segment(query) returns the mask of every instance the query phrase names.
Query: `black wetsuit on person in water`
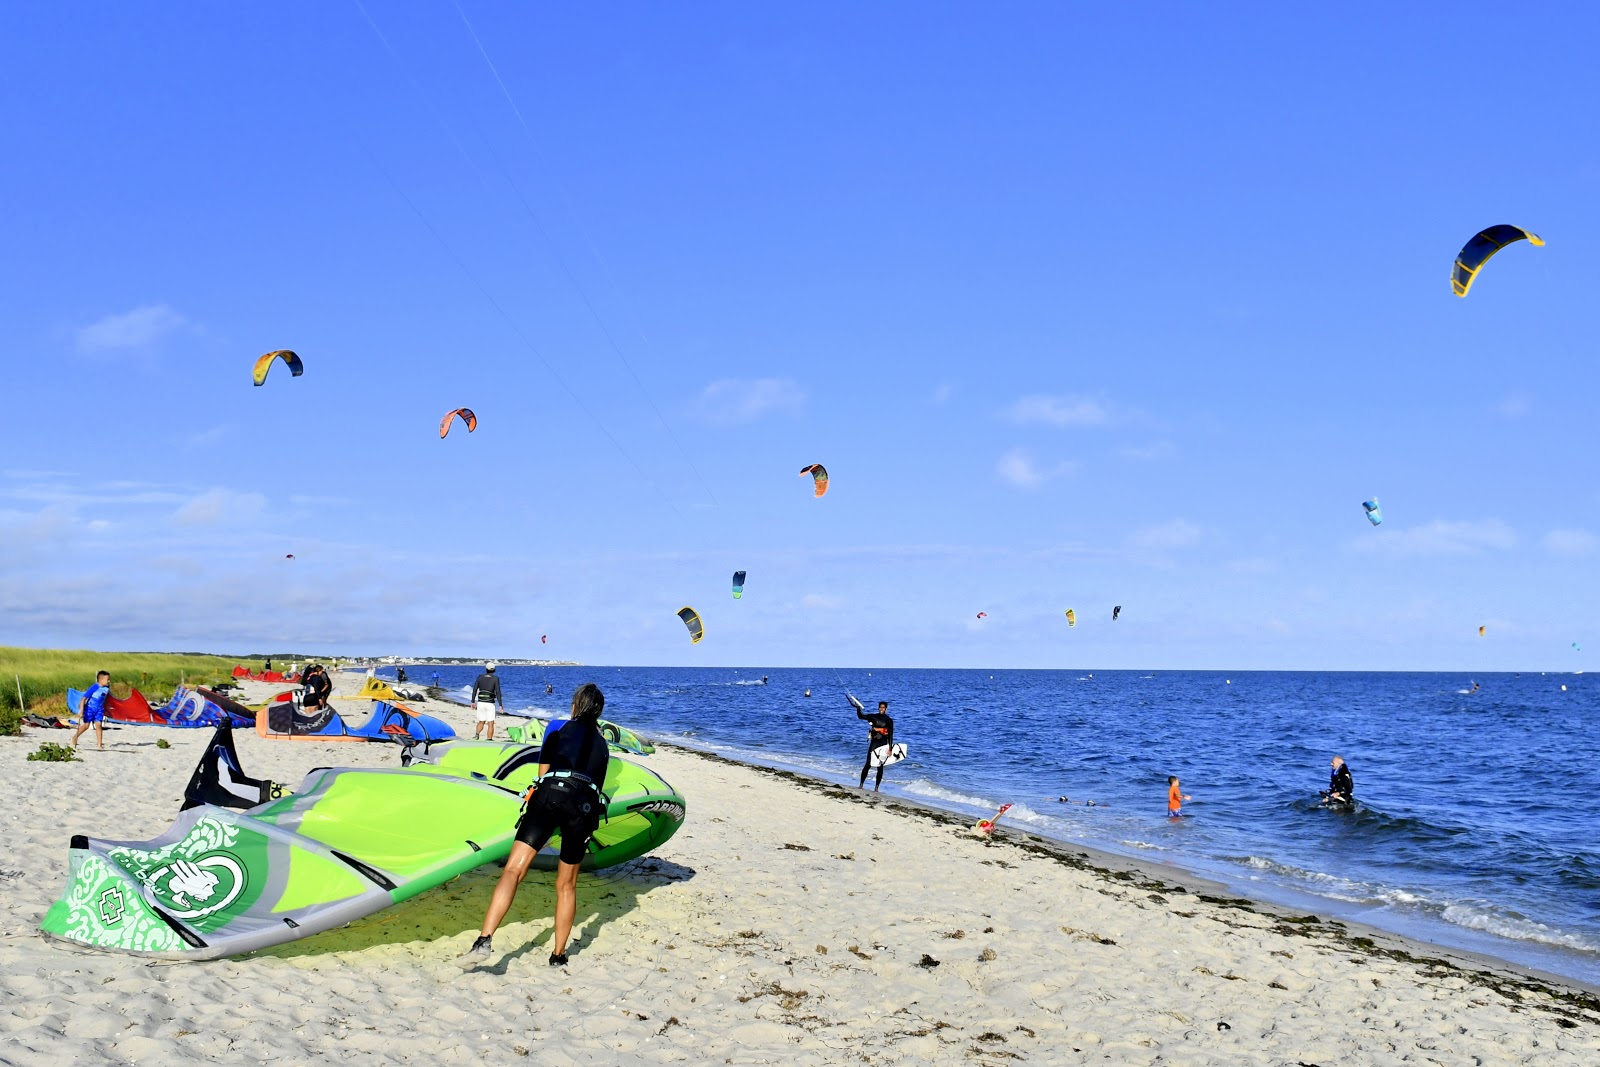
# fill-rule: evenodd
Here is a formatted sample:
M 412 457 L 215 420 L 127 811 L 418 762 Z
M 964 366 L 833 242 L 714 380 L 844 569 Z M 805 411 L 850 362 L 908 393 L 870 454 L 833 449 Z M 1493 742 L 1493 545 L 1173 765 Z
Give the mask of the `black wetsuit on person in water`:
M 894 721 L 886 712 L 869 712 L 857 710 L 858 719 L 867 721 L 869 725 L 869 738 L 867 755 L 861 771 L 859 786 L 864 788 L 865 780 L 871 768 L 872 750 L 880 746 L 893 744 Z M 881 786 L 884 768 L 880 765 L 876 770 L 875 791 Z
M 1347 764 L 1342 764 L 1330 773 L 1329 789 L 1324 795 L 1325 803 L 1350 805 L 1354 803 L 1353 792 L 1353 778 Z

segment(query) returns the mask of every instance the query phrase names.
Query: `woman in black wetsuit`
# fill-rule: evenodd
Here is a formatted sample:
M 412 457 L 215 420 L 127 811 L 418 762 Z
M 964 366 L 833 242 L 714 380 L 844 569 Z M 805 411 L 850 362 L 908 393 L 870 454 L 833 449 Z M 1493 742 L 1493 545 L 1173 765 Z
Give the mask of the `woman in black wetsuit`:
M 862 709 L 857 710 L 858 719 L 867 721 L 869 725 L 869 737 L 867 757 L 861 770 L 859 788 L 864 788 L 866 777 L 871 769 L 872 751 L 880 746 L 893 744 L 894 721 L 887 713 L 888 701 L 880 701 L 877 712 L 869 713 Z M 884 767 L 880 765 L 876 769 L 875 792 L 880 789 L 883 776 Z
M 603 804 L 601 792 L 608 768 L 609 750 L 597 724 L 604 705 L 604 695 L 596 684 L 586 683 L 574 693 L 570 720 L 559 728 L 547 730 L 540 752 L 539 779 L 528 800 L 517 829 L 516 840 L 491 899 L 478 939 L 459 962 L 467 968 L 492 958 L 491 937 L 509 909 L 535 855 L 559 831 L 561 843 L 556 882 L 554 925 L 549 965 L 567 965 L 566 947 L 576 912 L 576 890 L 579 868 L 586 854 L 588 841 L 600 824 Z

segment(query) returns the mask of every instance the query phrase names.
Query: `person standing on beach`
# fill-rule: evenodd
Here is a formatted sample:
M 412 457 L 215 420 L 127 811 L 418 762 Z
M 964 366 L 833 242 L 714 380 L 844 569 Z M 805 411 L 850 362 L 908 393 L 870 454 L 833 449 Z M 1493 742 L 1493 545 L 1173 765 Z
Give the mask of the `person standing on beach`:
M 867 756 L 862 768 L 858 788 L 864 788 L 866 778 L 872 767 L 872 752 L 878 747 L 893 744 L 894 721 L 887 713 L 888 701 L 880 701 L 876 713 L 869 713 L 858 707 L 856 713 L 859 719 L 867 721 L 869 725 L 869 739 Z M 884 767 L 880 765 L 876 768 L 875 791 L 880 790 L 883 777 Z
M 487 725 L 487 739 L 493 741 L 497 709 L 503 714 L 503 699 L 500 681 L 496 674 L 496 664 L 490 661 L 474 683 L 474 697 L 476 709 L 476 717 L 474 738 L 478 739 Z
M 585 856 L 589 838 L 598 827 L 605 804 L 601 793 L 609 763 L 609 749 L 597 726 L 605 703 L 602 691 L 594 683 L 586 683 L 574 693 L 569 721 L 560 729 L 547 733 L 540 751 L 539 777 L 528 795 L 509 858 L 495 888 L 478 937 L 459 962 L 464 968 L 488 961 L 492 954 L 492 937 L 511 906 L 534 857 L 556 832 L 560 834 L 560 852 L 557 870 L 554 927 L 548 964 L 561 967 L 569 963 L 566 949 L 576 911 L 576 888 L 580 864 Z
M 72 746 L 76 747 L 81 736 L 93 724 L 97 743 L 97 749 L 103 750 L 103 732 L 104 704 L 110 693 L 109 683 L 110 677 L 109 672 L 103 670 L 97 672 L 95 684 L 85 695 L 78 710 L 82 720 L 72 740 Z
M 1181 804 L 1192 799 L 1190 796 L 1181 792 L 1181 784 L 1179 776 L 1169 776 L 1168 781 L 1169 786 L 1168 797 L 1168 816 L 1174 818 L 1182 817 Z
M 315 676 L 320 667 L 314 663 L 308 663 L 301 676 L 300 706 L 302 711 L 311 711 L 317 707 L 317 692 L 315 684 Z
M 1323 795 L 1323 804 L 1353 804 L 1353 777 L 1342 756 L 1334 755 L 1330 762 L 1330 773 L 1329 788 Z

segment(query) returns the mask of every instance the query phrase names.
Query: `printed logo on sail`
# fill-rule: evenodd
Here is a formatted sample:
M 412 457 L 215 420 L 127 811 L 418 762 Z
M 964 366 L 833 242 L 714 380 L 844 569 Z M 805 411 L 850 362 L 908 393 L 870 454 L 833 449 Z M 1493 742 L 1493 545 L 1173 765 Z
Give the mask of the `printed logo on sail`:
M 146 883 L 174 917 L 181 919 L 195 919 L 223 910 L 235 901 L 245 889 L 247 880 L 241 863 L 231 853 L 219 852 L 204 855 L 192 860 L 178 860 L 158 868 L 145 879 Z

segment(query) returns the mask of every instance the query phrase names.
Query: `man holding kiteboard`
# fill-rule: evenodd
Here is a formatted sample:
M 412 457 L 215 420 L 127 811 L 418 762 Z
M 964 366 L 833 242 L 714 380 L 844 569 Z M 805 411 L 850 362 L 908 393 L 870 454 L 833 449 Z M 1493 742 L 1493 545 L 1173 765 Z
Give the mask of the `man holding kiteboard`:
M 847 692 L 847 698 L 856 710 L 858 718 L 869 723 L 869 744 L 867 756 L 862 768 L 858 788 L 864 788 L 868 772 L 876 767 L 875 792 L 881 788 L 884 767 L 904 757 L 904 746 L 895 746 L 893 738 L 894 722 L 887 712 L 888 701 L 879 701 L 877 713 L 868 713 L 858 700 Z

